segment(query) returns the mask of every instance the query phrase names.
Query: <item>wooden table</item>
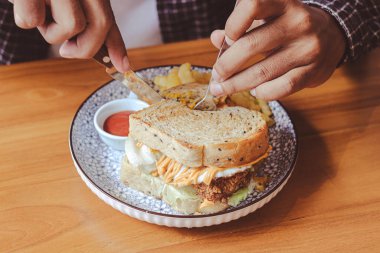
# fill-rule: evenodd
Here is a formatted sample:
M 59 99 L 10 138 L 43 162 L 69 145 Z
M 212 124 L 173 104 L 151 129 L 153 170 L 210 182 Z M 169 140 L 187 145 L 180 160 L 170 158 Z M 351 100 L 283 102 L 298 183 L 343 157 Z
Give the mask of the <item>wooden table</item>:
M 78 175 L 71 160 L 68 144 L 68 132 L 71 121 L 79 105 L 92 91 L 109 80 L 103 68 L 91 61 L 65 60 L 50 60 L 0 67 L 0 252 L 226 252 L 380 252 L 380 49 L 357 62 L 338 69 L 330 80 L 322 87 L 305 90 L 282 101 L 294 119 L 299 134 L 300 148 L 299 158 L 294 174 L 282 192 L 270 203 L 255 213 L 227 224 L 197 229 L 181 229 L 162 227 L 136 220 L 120 213 L 101 201 L 87 188 Z M 189 62 L 202 65 L 212 65 L 216 53 L 207 40 L 197 41 L 132 50 L 129 57 L 136 68 L 166 64 Z

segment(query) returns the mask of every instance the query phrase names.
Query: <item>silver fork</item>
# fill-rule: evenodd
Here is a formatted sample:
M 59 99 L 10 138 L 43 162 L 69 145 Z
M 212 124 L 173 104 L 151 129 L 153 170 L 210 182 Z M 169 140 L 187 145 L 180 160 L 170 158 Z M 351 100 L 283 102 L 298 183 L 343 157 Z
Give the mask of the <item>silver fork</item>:
M 216 62 L 217 62 L 220 57 L 230 46 L 226 41 L 226 37 L 225 37 L 222 44 L 217 57 Z M 214 81 L 212 77 L 211 78 L 207 88 L 205 96 L 197 103 L 193 109 L 196 109 L 199 105 L 203 103 L 209 95 L 210 89 L 210 84 Z M 240 0 L 236 0 L 234 8 L 235 8 L 237 4 L 238 4 Z M 214 97 L 213 95 L 212 97 Z
M 212 77 L 211 77 L 210 81 L 208 85 L 205 96 L 198 102 L 196 104 L 194 108 L 192 109 L 195 109 L 205 101 L 210 94 L 210 84 L 214 81 Z M 224 40 L 219 51 L 216 61 L 218 61 L 218 60 L 223 53 L 230 47 L 226 41 L 225 37 Z

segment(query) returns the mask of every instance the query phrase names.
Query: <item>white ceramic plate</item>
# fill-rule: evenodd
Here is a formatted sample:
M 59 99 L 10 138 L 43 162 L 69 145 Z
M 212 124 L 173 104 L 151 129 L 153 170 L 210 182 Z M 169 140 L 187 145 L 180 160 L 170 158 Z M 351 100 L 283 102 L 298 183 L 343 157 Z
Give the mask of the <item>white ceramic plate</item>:
M 284 187 L 293 171 L 297 156 L 297 138 L 293 124 L 289 116 L 281 104 L 275 101 L 270 103 L 275 119 L 276 125 L 270 128 L 270 143 L 273 149 L 267 159 L 260 165 L 262 170 L 269 176 L 270 180 L 263 192 L 254 191 L 248 198 L 236 207 L 232 207 L 222 212 L 209 215 L 188 215 L 182 214 L 172 209 L 164 202 L 127 187 L 119 181 L 119 167 L 123 152 L 113 150 L 101 141 L 94 127 L 93 118 L 97 109 L 104 104 L 112 100 L 127 97 L 128 91 L 123 85 L 116 81 L 111 81 L 98 89 L 87 98 L 82 104 L 75 115 L 71 126 L 69 139 L 72 158 L 79 174 L 88 187 L 101 199 L 116 209 L 130 216 L 147 222 L 174 227 L 200 227 L 220 224 L 234 220 L 253 212 L 267 203 Z M 166 74 L 173 66 L 163 66 L 144 69 L 137 72 L 148 79 L 152 79 L 156 75 Z M 206 67 L 195 67 L 199 71 L 210 71 Z

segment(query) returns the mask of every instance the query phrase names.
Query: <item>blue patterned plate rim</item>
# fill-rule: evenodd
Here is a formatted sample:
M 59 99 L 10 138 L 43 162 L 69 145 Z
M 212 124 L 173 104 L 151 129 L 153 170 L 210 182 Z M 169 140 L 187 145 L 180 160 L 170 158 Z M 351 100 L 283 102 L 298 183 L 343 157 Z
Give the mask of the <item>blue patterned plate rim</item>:
M 69 146 L 70 152 L 75 163 L 77 167 L 83 174 L 97 189 L 110 198 L 119 203 L 142 212 L 147 213 L 154 215 L 167 217 L 178 218 L 202 218 L 207 217 L 218 216 L 237 211 L 248 207 L 266 198 L 288 179 L 290 175 L 293 171 L 297 160 L 299 151 L 297 130 L 292 119 L 282 103 L 276 101 L 282 108 L 286 113 L 291 123 L 294 130 L 295 144 L 295 152 L 293 156 L 291 165 L 289 169 L 283 178 L 277 183 L 278 184 L 266 193 L 252 201 L 246 204 L 232 209 L 228 209 L 220 212 L 211 214 L 193 215 L 186 215 L 166 214 L 144 209 L 125 202 L 113 196 L 98 185 L 89 177 L 85 171 L 81 166 L 75 154 L 73 146 L 73 136 L 73 132 L 74 122 L 76 121 L 78 114 L 89 99 L 93 96 L 100 90 L 115 81 L 110 79 L 110 81 L 102 85 L 92 92 L 81 104 L 78 108 L 75 114 L 71 123 L 69 134 Z M 170 65 L 159 65 L 151 67 L 143 68 L 134 71 L 137 72 L 159 68 L 173 67 L 180 66 L 180 64 L 172 64 Z M 198 65 L 192 65 L 192 67 L 198 68 L 207 69 L 211 70 L 211 68 L 206 66 Z

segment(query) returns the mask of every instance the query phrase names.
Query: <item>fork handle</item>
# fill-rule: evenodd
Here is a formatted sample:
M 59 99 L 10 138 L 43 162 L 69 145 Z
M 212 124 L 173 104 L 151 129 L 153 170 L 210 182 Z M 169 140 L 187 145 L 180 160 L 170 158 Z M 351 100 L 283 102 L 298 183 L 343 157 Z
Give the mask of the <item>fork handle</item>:
M 220 57 L 226 50 L 230 48 L 229 44 L 227 42 L 225 37 L 223 41 L 223 42 L 219 51 L 216 61 L 220 58 Z

